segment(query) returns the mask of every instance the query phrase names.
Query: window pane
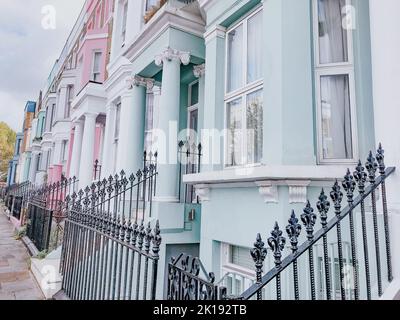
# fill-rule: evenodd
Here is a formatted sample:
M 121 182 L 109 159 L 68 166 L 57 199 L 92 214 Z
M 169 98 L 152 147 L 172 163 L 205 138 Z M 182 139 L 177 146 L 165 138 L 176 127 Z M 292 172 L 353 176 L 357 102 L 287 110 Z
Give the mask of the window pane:
M 199 100 L 199 83 L 197 82 L 190 86 L 191 94 L 191 102 L 190 106 L 194 106 L 194 105 L 198 104 Z
M 100 71 L 100 62 L 102 54 L 101 52 L 96 52 L 94 55 L 93 72 L 95 73 Z
M 349 85 L 349 75 L 334 75 L 332 76 L 321 76 L 321 115 L 322 127 L 323 159 L 353 159 L 352 137 L 351 116 Z
M 262 159 L 263 141 L 263 89 L 255 92 L 248 95 L 247 98 L 246 116 L 247 118 L 247 160 L 248 164 L 260 163 Z
M 263 72 L 262 57 L 262 49 L 263 45 L 262 30 L 263 30 L 262 25 L 263 22 L 262 17 L 262 11 L 248 20 L 248 55 L 247 83 L 249 83 L 262 79 Z
M 241 98 L 227 104 L 227 153 L 226 166 L 235 166 L 244 164 L 243 157 L 243 132 L 242 109 L 242 100 Z
M 318 21 L 319 45 L 320 63 L 323 64 L 329 63 L 348 62 L 348 43 L 347 45 L 348 37 L 347 31 L 342 26 L 342 9 L 346 4 L 346 0 L 318 0 Z
M 154 108 L 154 96 L 152 93 L 148 93 L 147 95 L 146 110 L 146 116 L 145 131 L 148 131 L 153 130 L 154 126 L 153 127 Z
M 250 270 L 254 270 L 254 262 L 252 258 L 250 253 L 250 249 L 237 246 L 230 246 L 230 263 L 243 267 Z
M 242 87 L 243 71 L 243 27 L 242 25 L 237 28 L 228 34 L 228 93 Z
M 152 7 L 157 5 L 158 1 L 159 0 L 147 0 L 146 3 L 146 11 L 150 10 Z

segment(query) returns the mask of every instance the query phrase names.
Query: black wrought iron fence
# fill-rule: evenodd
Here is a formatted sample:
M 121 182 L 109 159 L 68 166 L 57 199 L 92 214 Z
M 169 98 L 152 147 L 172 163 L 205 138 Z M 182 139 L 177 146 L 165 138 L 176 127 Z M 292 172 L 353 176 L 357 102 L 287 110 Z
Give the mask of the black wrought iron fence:
M 0 187 L 0 201 L 1 199 L 4 203 L 6 195 L 7 191 L 7 187 L 3 186 L 5 187 L 1 186 L 3 187 Z
M 73 194 L 68 200 L 68 205 L 66 209 L 68 216 L 66 221 L 62 255 L 61 270 L 63 277 L 62 288 L 69 298 L 76 300 L 140 300 L 155 299 L 156 293 L 158 264 L 161 239 L 158 220 L 153 227 L 150 223 L 145 224 L 145 217 L 150 215 L 154 190 L 154 181 L 157 173 L 153 164 L 127 177 L 124 172 L 99 182 L 85 189 Z
M 200 260 L 185 254 L 181 254 L 178 258 L 172 258 L 172 261 L 168 265 L 168 276 L 167 299 L 170 300 L 218 300 L 226 296 L 226 290 L 222 287 L 220 288 L 215 282 L 215 275 L 212 273 L 207 273 Z
M 266 244 L 259 233 L 253 248 L 250 253 L 255 265 L 255 277 L 252 285 L 240 295 L 229 295 L 225 287 L 215 288 L 214 280 L 203 279 L 199 285 L 198 268 L 194 268 L 195 272 L 188 272 L 187 262 L 178 267 L 175 262 L 170 265 L 170 276 L 168 280 L 168 288 L 173 288 L 169 292 L 168 298 L 173 300 L 185 298 L 192 299 L 208 299 L 207 295 L 192 294 L 202 287 L 214 293 L 219 292 L 219 299 L 259 300 L 266 299 L 277 299 L 348 300 L 370 299 L 382 296 L 384 280 L 389 283 L 393 280 L 391 258 L 388 211 L 386 195 L 386 179 L 395 172 L 395 167 L 386 168 L 384 161 L 384 151 L 380 145 L 375 158 L 371 151 L 364 167 L 360 161 L 353 174 L 348 170 L 342 182 L 336 181 L 329 195 L 322 189 L 315 210 L 309 201 L 300 217 L 293 211 L 286 227 L 287 238 L 277 222 Z M 263 275 L 266 259 L 270 256 L 274 267 Z M 318 211 L 322 228 L 315 233 L 315 228 L 318 218 L 316 211 Z M 335 213 L 330 217 L 331 206 Z M 287 258 L 281 259 L 288 250 Z M 342 202 L 346 196 L 347 206 Z M 186 290 L 195 290 L 189 295 Z M 303 236 L 306 240 L 299 245 Z M 378 212 L 379 201 L 382 210 Z
M 29 182 L 25 182 L 20 184 L 16 184 L 8 188 L 6 194 L 6 206 L 11 214 L 15 219 L 20 220 L 23 224 L 24 216 L 24 212 L 28 200 L 34 186 Z
M 39 251 L 50 251 L 57 248 L 61 243 L 63 231 L 63 222 L 65 218 L 65 208 L 66 204 L 65 200 L 67 196 L 72 195 L 78 183 L 77 179 L 75 177 L 67 179 L 62 177 L 62 180 L 55 183 L 42 185 L 41 187 L 31 190 L 27 206 L 28 217 L 27 226 L 27 236 L 35 245 Z
M 158 170 L 158 153 L 156 150 L 155 152 L 151 151 L 146 151 L 145 149 L 143 156 L 143 169 L 145 168 L 149 168 L 151 165 L 154 169 L 156 173 Z M 155 175 L 152 182 L 153 192 L 153 198 L 156 194 L 155 193 L 157 189 L 157 176 L 159 175 Z
M 180 141 L 178 145 L 179 176 L 179 186 L 178 188 L 179 200 L 185 203 L 191 203 L 195 202 L 198 203 L 198 200 L 196 196 L 194 186 L 189 185 L 185 184 L 183 187 L 182 183 L 183 175 L 198 173 L 200 173 L 201 169 L 202 145 L 188 142 Z
M 101 165 L 99 160 L 96 159 L 94 163 L 94 179 L 95 181 L 100 180 L 102 175 L 101 176 L 102 170 L 102 165 Z

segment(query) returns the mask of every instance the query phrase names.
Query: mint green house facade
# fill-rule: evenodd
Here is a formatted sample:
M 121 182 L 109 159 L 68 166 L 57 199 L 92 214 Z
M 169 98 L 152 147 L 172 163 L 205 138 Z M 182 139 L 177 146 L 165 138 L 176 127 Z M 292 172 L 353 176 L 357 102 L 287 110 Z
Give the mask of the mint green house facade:
M 158 181 L 151 214 L 143 212 L 143 220 L 153 222 L 160 220 L 162 237 L 160 282 L 164 280 L 165 270 L 171 258 L 185 252 L 199 257 L 207 270 L 212 271 L 230 293 L 238 294 L 254 282 L 254 264 L 249 253 L 257 233 L 271 229 L 276 221 L 284 228 L 293 208 L 300 215 L 308 199 L 315 204 L 323 186 L 329 189 L 336 179 L 342 179 L 348 167 L 352 167 L 375 148 L 373 107 L 369 2 L 357 0 L 237 0 L 215 1 L 209 0 L 184 2 L 173 0 L 159 7 L 151 17 L 146 16 L 148 1 L 116 2 L 109 77 L 103 86 L 106 117 L 104 144 L 110 147 L 102 155 L 103 176 L 122 172 L 134 172 L 143 165 L 143 151 L 158 152 Z M 180 140 L 202 145 L 201 169 L 183 172 L 183 182 L 180 186 L 182 167 L 179 163 L 178 144 Z M 188 201 L 181 194 L 193 189 L 195 196 Z M 321 251 L 314 262 L 320 263 Z M 268 268 L 273 266 L 269 255 Z M 332 253 L 336 244 L 332 238 Z
M 353 168 L 359 159 L 365 159 L 369 151 L 375 149 L 369 9 L 369 1 L 330 1 L 288 0 L 244 1 L 229 0 L 225 1 L 199 1 L 206 20 L 205 45 L 206 49 L 204 103 L 200 112 L 201 129 L 218 130 L 220 139 L 209 145 L 203 135 L 202 145 L 211 154 L 206 154 L 200 174 L 185 176 L 184 182 L 194 185 L 201 200 L 200 259 L 208 271 L 212 270 L 231 294 L 240 294 L 254 282 L 254 263 L 249 252 L 259 231 L 266 239 L 276 220 L 284 231 L 292 209 L 300 216 L 308 199 L 315 204 L 323 186 L 329 191 L 336 179 L 342 180 L 347 168 Z M 316 265 L 321 266 L 322 252 L 317 250 Z M 266 271 L 273 267 L 273 257 L 269 254 Z M 285 298 L 294 298 L 287 287 Z M 334 257 L 335 239 L 330 239 Z M 338 278 L 333 289 L 338 292 Z M 243 128 L 252 131 L 241 135 Z M 323 286 L 321 275 L 317 280 Z M 341 28 L 347 22 L 348 29 Z

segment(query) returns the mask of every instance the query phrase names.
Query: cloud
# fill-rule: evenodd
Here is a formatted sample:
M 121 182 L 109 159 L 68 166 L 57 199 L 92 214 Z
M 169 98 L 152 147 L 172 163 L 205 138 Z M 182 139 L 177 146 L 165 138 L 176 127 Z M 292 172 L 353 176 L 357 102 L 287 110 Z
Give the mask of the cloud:
M 21 130 L 23 119 L 23 110 L 27 100 L 37 100 L 40 90 L 44 88 L 48 76 L 55 61 L 59 56 L 81 10 L 83 6 L 84 0 L 0 0 L 0 7 L 0 121 L 4 121 L 17 131 Z M 44 16 L 42 12 L 43 6 L 53 5 L 56 10 L 56 29 L 46 29 L 41 26 Z

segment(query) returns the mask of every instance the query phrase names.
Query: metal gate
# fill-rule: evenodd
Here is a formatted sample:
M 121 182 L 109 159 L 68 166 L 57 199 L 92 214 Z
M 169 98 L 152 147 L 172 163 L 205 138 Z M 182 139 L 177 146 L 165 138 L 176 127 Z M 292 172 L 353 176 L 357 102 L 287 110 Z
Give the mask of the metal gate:
M 56 249 L 59 246 L 62 233 L 62 221 L 66 218 L 63 214 L 65 207 L 65 200 L 68 195 L 72 194 L 78 181 L 76 178 L 72 178 L 68 179 L 64 178 L 60 181 L 52 184 L 44 185 L 39 188 L 31 190 L 27 202 L 28 203 L 27 208 L 27 236 L 35 245 L 39 251 L 48 251 L 52 249 Z
M 49 247 L 52 219 L 53 211 L 47 209 L 45 202 L 40 203 L 37 201 L 28 204 L 28 215 L 27 236 L 34 244 L 39 251 L 47 251 Z

